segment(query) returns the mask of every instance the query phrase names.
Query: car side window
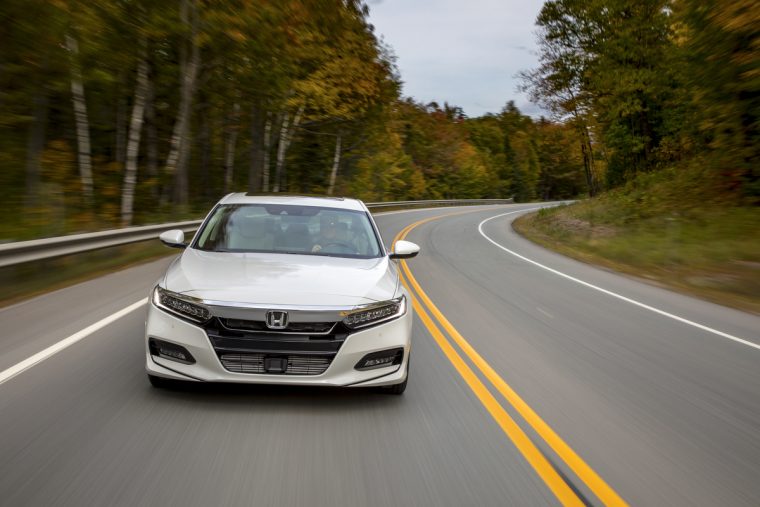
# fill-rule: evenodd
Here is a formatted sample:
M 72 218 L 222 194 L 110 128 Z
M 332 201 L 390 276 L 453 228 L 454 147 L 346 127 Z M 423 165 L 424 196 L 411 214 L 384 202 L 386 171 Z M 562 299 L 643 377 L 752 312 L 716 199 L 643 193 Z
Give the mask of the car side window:
M 214 214 L 210 218 L 200 235 L 198 242 L 198 245 L 202 248 L 207 248 L 207 243 L 214 244 L 220 228 L 219 226 L 224 213 L 221 208 L 217 208 Z

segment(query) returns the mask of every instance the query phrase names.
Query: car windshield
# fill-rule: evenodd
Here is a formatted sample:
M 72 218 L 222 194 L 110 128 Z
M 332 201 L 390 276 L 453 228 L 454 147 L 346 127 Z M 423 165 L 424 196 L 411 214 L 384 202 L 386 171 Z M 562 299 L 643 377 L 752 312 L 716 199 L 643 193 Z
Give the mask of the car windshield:
M 195 248 L 206 251 L 229 252 L 285 253 L 360 258 L 372 258 L 381 256 L 380 244 L 368 217 L 365 212 L 349 210 L 308 206 L 287 205 L 237 204 L 218 206 L 199 233 Z

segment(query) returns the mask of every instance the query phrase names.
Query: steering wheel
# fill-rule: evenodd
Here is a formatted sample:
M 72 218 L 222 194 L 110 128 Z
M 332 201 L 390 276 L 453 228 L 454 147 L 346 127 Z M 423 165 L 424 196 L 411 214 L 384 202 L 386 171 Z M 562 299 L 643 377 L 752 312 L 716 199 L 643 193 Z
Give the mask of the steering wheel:
M 357 253 L 357 252 L 356 248 L 352 245 L 342 242 L 331 242 L 329 243 L 324 244 L 326 245 L 322 245 L 322 251 L 323 251 L 329 248 L 327 247 L 336 246 L 342 248 L 352 253 Z

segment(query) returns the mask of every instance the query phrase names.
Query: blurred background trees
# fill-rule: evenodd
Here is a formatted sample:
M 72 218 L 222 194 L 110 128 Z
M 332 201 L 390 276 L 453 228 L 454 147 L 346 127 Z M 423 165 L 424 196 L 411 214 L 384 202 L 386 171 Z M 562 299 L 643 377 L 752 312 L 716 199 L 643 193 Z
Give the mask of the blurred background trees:
M 391 49 L 380 43 L 367 19 L 367 7 L 359 0 L 200 0 L 75 2 L 71 0 L 5 0 L 0 7 L 0 183 L 4 191 L 0 206 L 0 237 L 9 240 L 197 216 L 226 192 L 237 191 L 348 195 L 370 200 L 514 197 L 518 200 L 570 198 L 621 185 L 637 175 L 697 157 L 706 158 L 722 176 L 726 189 L 750 200 L 760 195 L 758 147 L 760 86 L 758 63 L 758 3 L 745 0 L 549 0 L 538 17 L 540 66 L 523 74 L 524 86 L 551 118 L 531 119 L 509 101 L 501 112 L 470 119 L 454 104 L 422 104 L 400 96 L 401 81 Z
M 746 0 L 548 0 L 538 16 L 540 59 L 539 67 L 523 74 L 524 87 L 534 100 L 552 112 L 555 118 L 578 126 L 584 154 L 592 155 L 590 182 L 602 176 L 607 188 L 617 187 L 634 180 L 639 173 L 651 172 L 675 165 L 687 166 L 689 162 L 711 165 L 728 198 L 757 203 L 760 194 L 760 3 Z M 597 185 L 589 184 L 593 195 Z
M 359 0 L 175 0 L 164 2 L 117 0 L 81 3 L 68 0 L 6 0 L 0 8 L 0 181 L 6 197 L 0 202 L 0 236 L 11 240 L 199 215 L 226 192 L 237 191 L 350 195 L 369 200 L 488 197 L 570 197 L 582 190 L 559 177 L 537 190 L 542 172 L 537 143 L 552 142 L 556 137 L 537 137 L 543 128 L 511 105 L 502 113 L 469 120 L 456 106 L 417 103 L 400 97 L 400 80 L 391 50 L 380 43 L 367 20 L 367 7 Z

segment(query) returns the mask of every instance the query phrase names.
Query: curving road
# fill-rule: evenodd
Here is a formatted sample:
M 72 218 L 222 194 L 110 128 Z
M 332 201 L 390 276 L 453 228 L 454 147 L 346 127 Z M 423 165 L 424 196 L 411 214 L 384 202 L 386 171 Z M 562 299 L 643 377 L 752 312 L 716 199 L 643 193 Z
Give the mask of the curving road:
M 99 278 L 0 310 L 0 505 L 451 505 L 713 505 L 760 506 L 760 318 L 657 288 L 553 254 L 515 235 L 510 221 L 534 204 L 408 211 L 376 217 L 387 244 L 399 236 L 421 244 L 422 254 L 407 264 L 406 283 L 412 288 L 418 310 L 410 384 L 405 396 L 396 397 L 360 390 L 202 385 L 180 390 L 152 390 L 142 370 L 144 306 L 121 315 L 113 315 L 143 298 L 170 260 L 164 259 Z M 25 360 L 45 350 L 57 352 L 37 364 Z

